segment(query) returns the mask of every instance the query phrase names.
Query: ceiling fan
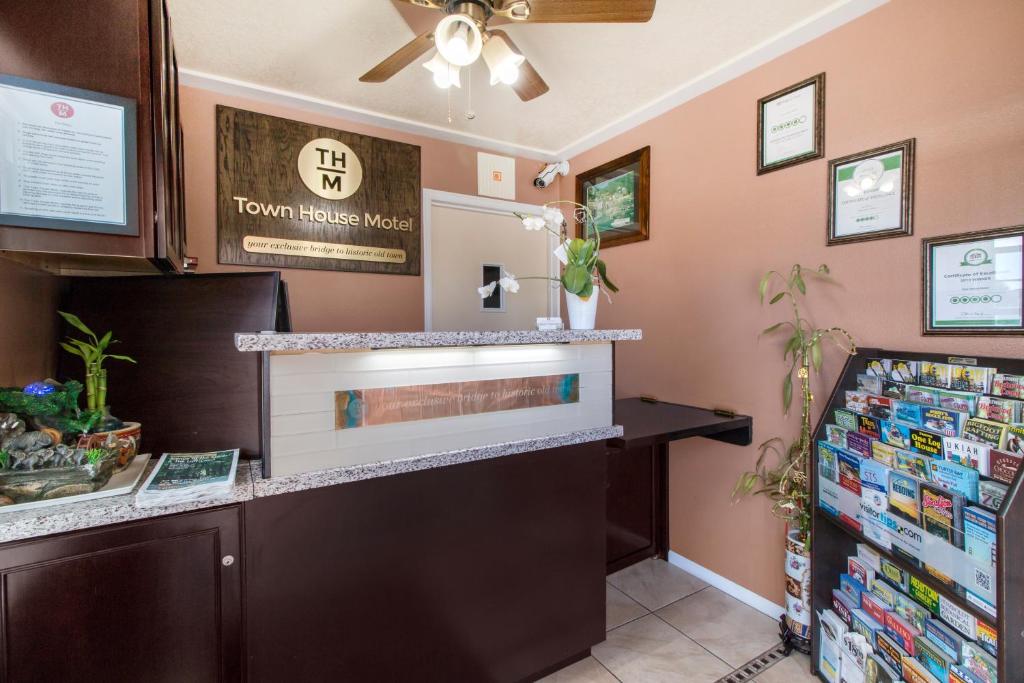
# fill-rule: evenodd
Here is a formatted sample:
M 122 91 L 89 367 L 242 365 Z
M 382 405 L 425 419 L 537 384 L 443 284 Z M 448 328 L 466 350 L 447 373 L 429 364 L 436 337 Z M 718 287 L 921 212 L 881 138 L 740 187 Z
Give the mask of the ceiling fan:
M 505 31 L 488 27 L 489 22 L 498 25 L 515 22 L 530 23 L 634 23 L 650 21 L 657 0 L 399 0 L 416 6 L 442 11 L 445 15 L 435 28 L 421 34 L 360 77 L 360 82 L 383 83 L 435 47 L 438 53 L 422 66 L 432 72 L 435 84 L 440 88 L 461 87 L 460 72 L 462 67 L 472 65 L 481 55 L 489 68 L 491 85 L 502 83 L 510 85 L 522 101 L 529 101 L 547 92 L 549 87 L 517 47 Z

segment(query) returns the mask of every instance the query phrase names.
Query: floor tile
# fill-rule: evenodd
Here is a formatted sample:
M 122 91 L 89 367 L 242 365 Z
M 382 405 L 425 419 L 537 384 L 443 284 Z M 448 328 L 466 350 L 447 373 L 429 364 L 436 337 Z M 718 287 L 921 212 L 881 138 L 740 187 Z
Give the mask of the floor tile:
M 714 587 L 710 587 L 656 611 L 657 615 L 717 656 L 736 668 L 779 643 L 778 622 Z
M 821 679 L 811 675 L 809 671 L 809 660 L 808 656 L 794 651 L 790 656 L 777 663 L 753 680 L 757 683 L 820 683 Z
M 608 582 L 648 609 L 654 611 L 708 586 L 703 581 L 662 560 L 649 559 L 626 568 L 608 577 Z
M 537 683 L 617 683 L 617 679 L 593 657 L 587 657 L 542 679 Z
M 592 655 L 623 683 L 711 683 L 731 672 L 732 668 L 709 653 L 668 624 L 652 614 L 629 623 L 609 632 L 606 640 L 592 648 Z
M 606 630 L 610 630 L 649 613 L 647 609 L 610 584 L 606 584 Z

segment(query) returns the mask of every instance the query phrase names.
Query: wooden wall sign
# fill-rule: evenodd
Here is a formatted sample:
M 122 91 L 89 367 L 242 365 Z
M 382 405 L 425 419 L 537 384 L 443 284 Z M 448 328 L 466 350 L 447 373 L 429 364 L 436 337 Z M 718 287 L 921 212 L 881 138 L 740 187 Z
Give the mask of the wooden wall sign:
M 409 275 L 420 275 L 421 241 L 421 188 L 420 147 L 218 105 L 217 109 L 218 199 L 218 263 L 285 268 L 317 269 Z

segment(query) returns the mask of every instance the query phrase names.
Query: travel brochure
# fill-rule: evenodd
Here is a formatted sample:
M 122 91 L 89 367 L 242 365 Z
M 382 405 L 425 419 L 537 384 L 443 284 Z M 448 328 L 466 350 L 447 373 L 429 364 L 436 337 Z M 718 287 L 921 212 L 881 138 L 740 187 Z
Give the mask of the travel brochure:
M 997 552 L 996 522 L 998 511 L 1019 472 L 1024 454 L 1024 378 L 992 368 L 961 364 L 871 357 L 864 372 L 856 376 L 856 386 L 839 395 L 841 403 L 824 426 L 818 448 L 818 477 L 825 487 L 831 482 L 850 505 L 833 507 L 834 497 L 818 496 L 823 509 L 877 544 L 944 584 L 968 602 L 995 617 L 996 611 L 994 593 L 983 585 L 995 573 Z M 977 571 L 959 570 L 957 564 L 977 567 Z
M 912 575 L 908 575 L 867 544 L 857 544 L 856 555 L 847 559 L 848 571 L 840 576 L 838 587 L 832 590 L 831 607 L 818 612 L 819 629 L 818 668 L 823 678 L 831 683 L 998 683 L 997 659 L 999 644 L 996 630 L 948 601 Z
M 199 453 L 164 453 L 136 495 L 136 504 L 140 507 L 160 506 L 195 502 L 224 496 L 230 493 L 235 481 L 239 453 L 239 449 Z

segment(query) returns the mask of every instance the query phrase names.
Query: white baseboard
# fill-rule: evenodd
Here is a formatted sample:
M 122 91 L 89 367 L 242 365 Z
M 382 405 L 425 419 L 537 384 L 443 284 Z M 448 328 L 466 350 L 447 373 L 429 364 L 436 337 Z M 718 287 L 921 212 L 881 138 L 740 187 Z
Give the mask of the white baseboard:
M 754 592 L 672 551 L 668 551 L 668 562 L 755 609 L 774 619 L 778 619 L 785 611 L 784 607 L 776 604 Z

